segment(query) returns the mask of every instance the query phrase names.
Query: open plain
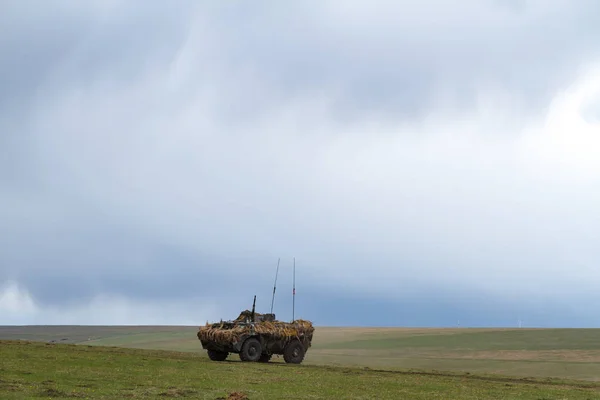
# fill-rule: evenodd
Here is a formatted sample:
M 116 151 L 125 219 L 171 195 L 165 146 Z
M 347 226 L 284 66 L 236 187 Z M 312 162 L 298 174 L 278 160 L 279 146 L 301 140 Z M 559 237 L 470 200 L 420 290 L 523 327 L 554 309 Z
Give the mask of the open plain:
M 369 394 L 377 398 L 456 398 L 591 399 L 600 398 L 600 329 L 490 329 L 349 328 L 317 327 L 312 346 L 302 366 L 287 366 L 276 356 L 270 365 L 250 365 L 240 362 L 237 355 L 231 355 L 225 363 L 210 362 L 195 335 L 197 327 L 169 326 L 46 326 L 0 327 L 2 345 L 2 380 L 0 386 L 1 398 L 28 398 L 49 388 L 42 382 L 54 382 L 49 392 L 57 398 L 75 395 L 93 398 L 171 396 L 214 399 L 235 392 L 243 393 L 250 398 L 371 398 Z

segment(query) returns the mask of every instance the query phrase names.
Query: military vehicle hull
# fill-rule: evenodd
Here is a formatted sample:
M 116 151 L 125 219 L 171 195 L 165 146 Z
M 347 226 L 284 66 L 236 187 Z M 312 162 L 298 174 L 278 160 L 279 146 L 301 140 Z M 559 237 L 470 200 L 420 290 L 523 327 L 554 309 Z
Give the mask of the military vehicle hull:
M 311 345 L 314 331 L 311 321 L 299 320 L 289 323 L 275 320 L 274 315 L 270 314 L 261 315 L 246 311 L 241 313 L 237 320 L 208 324 L 199 328 L 197 335 L 203 349 L 207 350 L 209 358 L 215 361 L 224 361 L 231 353 L 238 354 L 242 361 L 259 362 L 268 362 L 273 355 L 283 355 L 284 362 L 298 364 L 302 362 Z

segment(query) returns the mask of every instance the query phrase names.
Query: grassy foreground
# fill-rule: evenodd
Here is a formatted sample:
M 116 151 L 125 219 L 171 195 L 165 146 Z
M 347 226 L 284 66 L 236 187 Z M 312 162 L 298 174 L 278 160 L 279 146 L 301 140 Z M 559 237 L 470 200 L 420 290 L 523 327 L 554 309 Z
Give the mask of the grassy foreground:
M 89 398 L 104 399 L 137 398 L 255 399 L 463 399 L 600 399 L 600 384 L 589 382 L 505 378 L 498 376 L 478 376 L 467 374 L 449 374 L 431 372 L 374 370 L 366 368 L 331 367 L 311 365 L 287 365 L 281 362 L 265 364 L 239 362 L 235 357 L 223 363 L 212 362 L 199 353 L 133 349 L 111 347 L 0 340 L 0 399 L 55 398 Z
M 444 329 L 426 328 L 357 328 L 317 327 L 312 346 L 304 363 L 310 365 L 353 367 L 369 367 L 373 369 L 403 369 L 438 370 L 458 373 L 469 372 L 473 374 L 496 374 L 520 377 L 557 378 L 600 382 L 600 329 L 448 328 Z M 197 327 L 189 326 L 0 326 L 0 339 L 14 339 L 99 346 L 114 346 L 128 348 L 190 352 L 203 357 L 207 356 L 196 337 Z

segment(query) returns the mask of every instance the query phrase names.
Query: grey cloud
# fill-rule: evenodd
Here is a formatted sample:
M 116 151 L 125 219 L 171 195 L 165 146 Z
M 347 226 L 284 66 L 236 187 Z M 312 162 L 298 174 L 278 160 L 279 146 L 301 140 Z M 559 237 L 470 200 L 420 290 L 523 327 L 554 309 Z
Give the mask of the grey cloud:
M 384 23 L 376 19 L 368 20 L 371 11 L 361 5 L 343 7 L 342 3 L 334 2 L 327 17 L 318 17 L 322 8 L 315 5 L 310 14 L 306 9 L 283 12 L 278 20 L 269 14 L 239 36 L 227 36 L 227 50 L 253 67 L 264 81 L 294 93 L 325 87 L 336 95 L 337 103 L 348 119 L 368 112 L 419 118 L 437 103 L 440 88 L 446 91 L 460 106 L 472 106 L 481 84 L 495 86 L 519 95 L 523 106 L 540 110 L 554 93 L 572 80 L 579 61 L 599 56 L 593 44 L 598 40 L 597 17 L 598 4 L 591 2 L 579 3 L 577 8 L 566 2 L 535 3 L 518 14 L 503 14 L 480 5 L 475 11 L 430 0 L 422 5 L 378 2 L 368 6 L 370 10 L 383 6 L 389 7 Z M 447 22 L 436 24 L 446 12 L 450 12 Z M 363 10 L 368 22 L 357 21 Z M 357 13 L 356 20 L 346 17 L 351 12 Z M 222 27 L 215 24 L 214 29 L 221 32 Z M 436 8 L 442 8 L 439 14 L 435 15 Z M 264 32 L 277 33 L 268 36 Z
M 590 123 L 600 123 L 600 95 L 593 99 L 587 103 L 582 111 L 582 113 L 586 121 Z
M 481 17 L 468 10 L 450 12 L 449 24 L 425 25 L 439 19 L 439 15 L 422 13 L 423 7 L 448 9 L 442 3 L 431 1 L 426 5 L 391 5 L 390 15 L 397 15 L 398 22 L 379 23 L 375 19 L 353 31 L 353 24 L 344 25 L 344 7 L 334 1 L 329 14 L 321 14 L 326 7 L 318 3 L 290 8 L 280 6 L 243 8 L 239 9 L 227 5 L 202 8 L 195 15 L 189 2 L 164 11 L 159 4 L 150 2 L 141 7 L 123 8 L 119 20 L 108 29 L 99 21 L 90 20 L 84 30 L 78 21 L 64 23 L 65 35 L 52 31 L 50 37 L 35 37 L 31 63 L 15 56 L 10 81 L 21 88 L 28 81 L 32 88 L 38 87 L 45 71 L 62 56 L 63 67 L 55 68 L 61 78 L 56 84 L 65 85 L 67 79 L 81 83 L 100 78 L 130 80 L 143 71 L 145 63 L 170 63 L 189 29 L 200 31 L 193 44 L 202 52 L 197 80 L 253 78 L 269 89 L 271 96 L 293 96 L 312 91 L 326 90 L 334 94 L 340 117 L 348 119 L 367 112 L 418 118 L 436 105 L 439 89 L 443 89 L 462 106 L 473 106 L 479 83 L 497 85 L 520 95 L 525 107 L 542 107 L 553 93 L 572 79 L 577 60 L 598 56 L 595 46 L 599 33 L 594 15 L 598 5 L 592 2 L 584 2 L 575 8 L 563 2 L 546 5 L 535 3 L 517 15 L 499 16 L 489 13 Z M 246 93 L 232 85 L 222 108 L 225 120 L 258 112 L 265 105 L 260 86 Z M 32 68 L 27 80 L 20 79 L 24 68 Z M 402 26 L 412 15 L 416 18 L 406 27 Z M 239 76 L 245 69 L 250 76 Z M 391 4 L 380 1 L 373 6 Z M 418 29 L 419 22 L 428 29 Z M 207 70 L 203 63 L 214 67 Z M 554 11 L 544 13 L 545 7 Z
M 30 107 L 32 98 L 53 91 L 60 91 L 72 85 L 86 85 L 99 80 L 128 82 L 143 70 L 145 65 L 161 59 L 172 59 L 189 28 L 189 24 L 182 20 L 191 7 L 191 3 L 184 1 L 165 8 L 154 2 L 125 4 L 121 3 L 108 13 L 103 12 L 100 3 L 90 2 L 75 7 L 69 2 L 9 2 L 0 24 L 3 39 L 0 43 L 0 71 L 3 82 L 3 89 L 0 98 L 0 111 L 20 112 L 19 107 Z
M 561 298 L 580 286 L 590 293 L 598 277 L 591 268 L 598 259 L 590 244 L 598 222 L 588 218 L 600 195 L 592 186 L 595 170 L 591 169 L 587 179 L 568 169 L 560 176 L 527 170 L 546 166 L 534 151 L 519 153 L 524 117 L 536 116 L 559 90 L 572 82 L 580 65 L 594 59 L 599 31 L 591 25 L 597 3 L 583 2 L 572 8 L 563 2 L 527 3 L 519 10 L 486 8 L 454 9 L 441 1 L 407 7 L 391 1 L 384 16 L 356 3 L 322 2 L 300 7 L 212 5 L 196 8 L 191 1 L 165 11 L 158 3 L 132 3 L 104 8 L 100 2 L 64 14 L 63 32 L 39 37 L 20 25 L 18 38 L 2 44 L 2 58 L 15 60 L 6 71 L 21 100 L 0 111 L 0 179 L 0 236 L 5 244 L 0 255 L 0 279 L 21 282 L 41 305 L 67 308 L 105 294 L 143 302 L 197 299 L 231 315 L 256 292 L 269 294 L 275 259 L 285 257 L 284 287 L 289 289 L 291 256 L 299 258 L 299 286 L 313 291 L 305 310 L 327 322 L 335 312 L 321 310 L 328 300 L 338 310 L 353 292 L 378 299 L 370 305 L 414 301 L 415 307 L 432 310 L 423 293 L 447 292 L 434 302 L 456 301 L 455 310 L 469 308 L 458 300 L 460 287 L 475 290 L 499 308 L 519 301 L 543 314 L 543 301 L 569 277 L 573 278 Z M 476 94 L 494 96 L 506 92 L 510 103 L 474 109 Z M 19 63 L 19 38 L 27 38 L 34 62 Z M 433 25 L 429 8 L 441 7 L 448 17 Z M 51 14 L 45 13 L 35 24 L 52 23 Z M 564 272 L 575 261 L 577 274 Z M 520 120 L 507 129 L 504 119 Z M 514 282 L 516 275 L 536 279 Z M 455 100 L 443 106 L 443 95 Z

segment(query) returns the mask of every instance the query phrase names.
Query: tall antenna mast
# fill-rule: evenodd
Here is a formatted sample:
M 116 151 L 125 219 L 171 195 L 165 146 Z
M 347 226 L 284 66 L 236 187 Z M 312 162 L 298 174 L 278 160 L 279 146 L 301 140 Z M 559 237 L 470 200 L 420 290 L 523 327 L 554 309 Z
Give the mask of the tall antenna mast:
M 295 293 L 296 295 L 295 286 L 295 258 L 294 256 L 293 267 L 293 315 L 292 322 L 296 321 L 295 320 Z
M 276 273 L 275 280 L 272 297 L 271 310 L 271 315 L 273 312 L 273 308 L 276 286 L 278 274 L 280 262 L 280 258 L 278 258 L 277 268 Z

